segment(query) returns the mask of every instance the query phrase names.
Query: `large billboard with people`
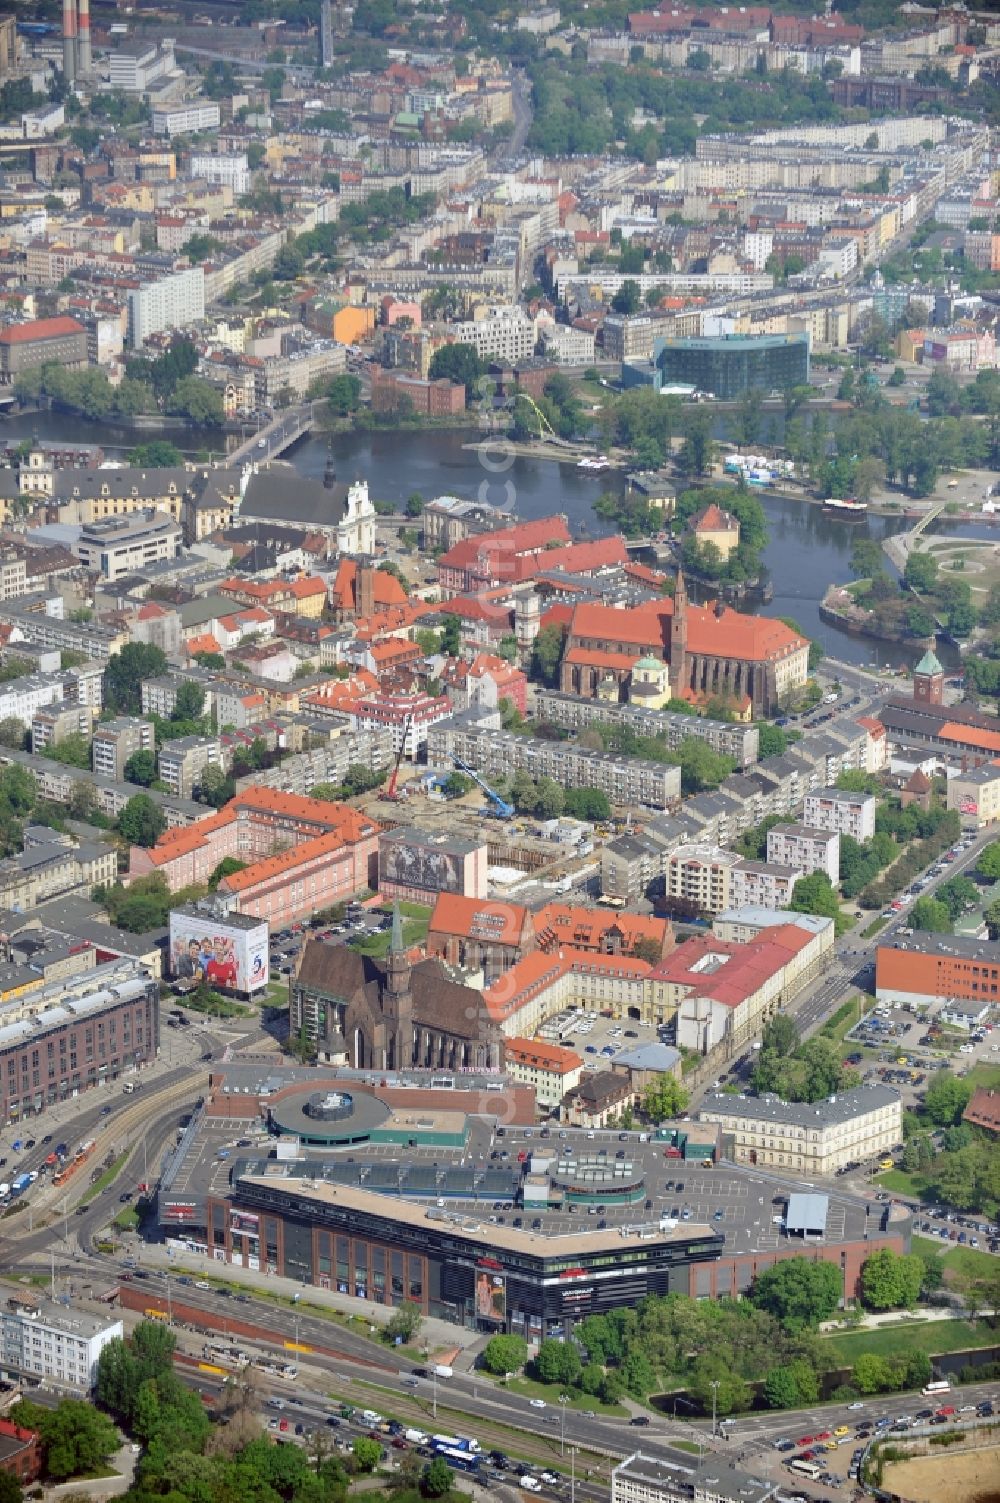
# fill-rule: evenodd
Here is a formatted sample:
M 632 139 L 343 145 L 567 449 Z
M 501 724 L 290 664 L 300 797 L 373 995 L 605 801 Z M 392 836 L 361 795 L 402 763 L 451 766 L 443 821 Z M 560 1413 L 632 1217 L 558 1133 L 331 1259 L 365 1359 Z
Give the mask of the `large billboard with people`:
M 189 908 L 170 912 L 170 936 L 169 973 L 172 979 L 206 984 L 217 990 L 248 994 L 266 987 L 269 975 L 269 938 L 267 921 L 240 922 L 238 914 L 219 918 L 207 913 L 192 912 Z

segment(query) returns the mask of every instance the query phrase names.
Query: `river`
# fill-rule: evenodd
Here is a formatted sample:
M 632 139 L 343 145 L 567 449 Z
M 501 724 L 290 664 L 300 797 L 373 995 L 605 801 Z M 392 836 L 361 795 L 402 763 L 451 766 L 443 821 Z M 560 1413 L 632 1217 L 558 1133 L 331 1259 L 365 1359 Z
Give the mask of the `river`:
M 300 475 L 321 478 L 331 449 L 340 480 L 367 479 L 373 498 L 402 504 L 416 490 L 427 500 L 447 494 L 508 506 L 523 520 L 564 512 L 574 534 L 605 535 L 614 527 L 594 514 L 592 504 L 604 490 L 621 488 L 624 478 L 616 471 L 597 476 L 577 469 L 575 464 L 519 456 L 486 455 L 465 446 L 479 437 L 475 429 L 354 432 L 305 439 L 288 457 Z M 761 608 L 767 615 L 791 616 L 833 656 L 855 663 L 912 663 L 923 651 L 852 637 L 820 620 L 818 607 L 829 583 L 849 578 L 849 555 L 858 535 L 879 539 L 906 526 L 902 518 L 872 516 L 852 525 L 827 516 L 815 505 L 765 493 L 760 496 L 771 534 L 764 558 L 774 590 L 773 599 Z M 47 412 L 0 418 L 0 440 L 33 436 L 53 442 L 102 444 L 109 458 L 121 458 L 138 442 L 162 436 L 192 456 L 197 450 L 191 430 L 179 425 L 146 433 Z M 289 487 L 285 513 L 289 520 L 317 521 L 297 500 L 294 486 Z

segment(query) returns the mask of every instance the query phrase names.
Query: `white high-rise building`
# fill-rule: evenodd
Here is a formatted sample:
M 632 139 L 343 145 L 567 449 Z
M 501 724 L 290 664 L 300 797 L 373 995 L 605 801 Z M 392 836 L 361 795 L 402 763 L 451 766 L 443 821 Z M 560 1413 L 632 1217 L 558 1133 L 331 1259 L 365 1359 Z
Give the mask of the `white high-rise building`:
M 139 348 L 149 336 L 160 331 L 181 328 L 204 317 L 205 307 L 204 268 L 198 266 L 173 272 L 152 282 L 146 283 L 128 291 L 128 343 L 133 348 Z
M 93 1388 L 100 1353 L 112 1339 L 124 1336 L 122 1319 L 109 1321 L 84 1312 L 62 1307 L 45 1300 L 27 1303 L 12 1297 L 0 1312 L 0 1369 L 16 1378 L 23 1374 L 47 1378 L 86 1392 Z
M 212 183 L 231 187 L 236 196 L 249 192 L 251 185 L 251 175 L 247 155 L 243 153 L 215 154 L 207 152 L 192 154 L 189 165 L 190 177 Z

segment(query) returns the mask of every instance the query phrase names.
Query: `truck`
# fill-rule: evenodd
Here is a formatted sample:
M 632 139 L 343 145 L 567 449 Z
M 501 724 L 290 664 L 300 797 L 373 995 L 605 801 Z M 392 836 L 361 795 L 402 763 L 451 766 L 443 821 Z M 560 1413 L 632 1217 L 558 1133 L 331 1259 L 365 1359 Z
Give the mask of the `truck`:
M 32 1180 L 29 1173 L 21 1173 L 12 1180 L 10 1193 L 14 1197 L 20 1196 L 30 1187 Z
M 452 1366 L 444 1364 L 435 1364 L 432 1370 L 434 1375 L 440 1379 L 450 1379 L 453 1375 L 453 1370 Z
M 407 1428 L 404 1432 L 404 1439 L 408 1442 L 415 1445 L 422 1445 L 427 1443 L 429 1439 L 428 1435 L 424 1432 L 415 1428 Z

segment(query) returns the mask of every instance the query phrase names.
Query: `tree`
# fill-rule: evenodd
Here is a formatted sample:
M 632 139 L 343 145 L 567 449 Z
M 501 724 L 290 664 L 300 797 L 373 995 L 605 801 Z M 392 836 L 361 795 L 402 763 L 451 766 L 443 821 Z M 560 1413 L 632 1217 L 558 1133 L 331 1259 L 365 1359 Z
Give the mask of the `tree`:
M 360 404 L 361 384 L 359 377 L 348 374 L 342 374 L 332 378 L 326 388 L 326 397 L 333 416 L 346 416 L 357 410 Z
M 104 706 L 118 714 L 126 713 L 139 714 L 141 710 L 141 687 L 143 681 L 161 676 L 167 671 L 167 658 L 160 648 L 146 643 L 129 643 L 109 659 L 103 678 Z
M 21 1503 L 23 1495 L 21 1487 L 16 1478 L 11 1472 L 3 1471 L 0 1475 L 0 1503 Z
M 124 777 L 126 781 L 138 784 L 147 788 L 156 779 L 157 773 L 156 756 L 151 750 L 142 749 L 132 754 L 127 761 L 124 767 Z
M 761 1037 L 761 1052 L 773 1052 L 780 1057 L 792 1054 L 799 1044 L 798 1028 L 793 1018 L 783 1013 L 777 1013 L 766 1022 Z
M 177 688 L 174 708 L 171 714 L 171 720 L 181 721 L 196 720 L 200 718 L 204 709 L 205 694 L 200 684 L 190 680 L 185 680 Z
M 770 1408 L 794 1408 L 815 1402 L 818 1396 L 818 1379 L 814 1368 L 806 1360 L 798 1360 L 776 1366 L 767 1373 L 764 1386 L 764 1398 Z
M 924 1276 L 924 1268 L 920 1258 L 914 1255 L 899 1255 L 886 1247 L 874 1253 L 863 1263 L 861 1275 L 861 1294 L 864 1305 L 873 1310 L 911 1308 L 918 1302 Z
M 165 440 L 153 440 L 136 447 L 129 456 L 129 464 L 134 467 L 147 468 L 162 468 L 181 467 L 184 462 L 184 454 L 172 443 Z
M 834 1313 L 843 1294 L 842 1275 L 838 1267 L 827 1262 L 814 1262 L 803 1256 L 785 1260 L 757 1275 L 750 1292 L 750 1299 L 756 1307 L 767 1311 L 777 1319 L 785 1331 L 794 1334 L 806 1329 L 814 1329 Z
M 677 459 L 678 469 L 685 475 L 698 476 L 704 474 L 711 466 L 715 448 L 712 432 L 712 416 L 708 408 L 697 406 L 685 409 L 684 428 L 684 438 Z
M 527 1359 L 527 1343 L 522 1337 L 515 1335 L 495 1335 L 487 1342 L 482 1355 L 482 1363 L 485 1369 L 493 1375 L 502 1376 L 508 1373 L 520 1371 Z
M 935 894 L 938 901 L 944 904 L 953 923 L 966 911 L 976 906 L 979 898 L 979 890 L 975 882 L 966 877 L 958 876 L 940 885 Z
M 211 873 L 208 879 L 208 886 L 210 891 L 215 891 L 223 880 L 227 877 L 245 869 L 247 863 L 235 857 L 227 856 L 218 863 Z
M 996 899 L 984 909 L 983 916 L 990 940 L 994 942 L 1000 940 L 1000 899 Z
M 444 614 L 442 619 L 439 651 L 446 656 L 458 656 L 461 650 L 461 618 L 452 613 Z
M 25 746 L 27 733 L 24 723 L 16 717 L 6 717 L 0 721 L 0 745 L 13 749 L 22 750 Z
M 396 1337 L 400 1337 L 404 1343 L 410 1343 L 417 1338 L 422 1324 L 421 1307 L 412 1301 L 404 1300 L 394 1311 L 385 1327 L 386 1338 L 394 1341 Z
M 977 861 L 977 871 L 991 882 L 1000 881 L 1000 841 L 996 841 L 985 847 L 980 854 Z
M 549 687 L 553 686 L 557 681 L 565 640 L 565 631 L 560 625 L 552 624 L 541 628 L 534 640 L 530 666 L 530 675 L 532 679 Z
M 581 1369 L 581 1361 L 578 1349 L 575 1345 L 560 1339 L 550 1338 L 541 1342 L 533 1366 L 535 1376 L 542 1382 L 566 1386 L 575 1383 Z
M 554 819 L 559 817 L 563 812 L 565 801 L 564 789 L 552 779 L 548 777 L 543 777 L 538 780 L 536 787 L 536 812 L 542 819 Z
M 463 341 L 444 346 L 436 351 L 430 363 L 429 372 L 430 379 L 446 379 L 465 386 L 467 401 L 473 393 L 476 383 L 486 372 L 488 366 L 479 356 L 474 346 Z
M 196 797 L 201 801 L 209 804 L 215 808 L 220 808 L 235 796 L 235 786 L 232 776 L 226 773 L 221 766 L 211 763 L 202 769 L 198 786 L 195 790 Z
M 382 1458 L 382 1447 L 379 1442 L 366 1436 L 358 1436 L 353 1441 L 352 1452 L 357 1468 L 361 1472 L 372 1472 L 379 1464 Z M 445 1462 L 445 1467 L 449 1472 L 449 1488 L 451 1474 Z
M 890 1391 L 894 1385 L 894 1375 L 892 1369 L 886 1359 L 873 1353 L 863 1353 L 855 1362 L 852 1372 L 852 1384 L 861 1394 L 871 1394 Z
M 195 376 L 189 376 L 178 381 L 166 405 L 168 413 L 185 417 L 195 424 L 202 426 L 221 426 L 225 417 L 222 393 L 208 382 Z
M 123 808 L 118 819 L 118 828 L 123 838 L 131 844 L 147 847 L 153 846 L 166 828 L 166 819 L 161 810 L 147 794 L 132 796 Z
M 611 307 L 616 314 L 630 316 L 638 312 L 642 302 L 639 284 L 631 279 L 625 279 L 612 298 Z
M 47 1477 L 56 1482 L 102 1468 L 118 1448 L 119 1439 L 115 1426 L 108 1417 L 83 1400 L 62 1399 L 53 1410 L 24 1400 L 10 1413 L 14 1423 L 39 1431 L 45 1450 L 45 1466 Z
M 792 897 L 788 906 L 792 911 L 837 919 L 840 914 L 840 907 L 837 895 L 827 873 L 816 871 L 797 879 L 793 888 Z
M 642 1110 L 649 1119 L 659 1121 L 678 1117 L 686 1110 L 689 1099 L 689 1093 L 679 1081 L 672 1076 L 664 1074 L 649 1082 L 645 1088 L 642 1099 Z
M 707 1354 L 698 1358 L 693 1365 L 689 1385 L 689 1392 L 705 1411 L 723 1415 L 750 1407 L 752 1391 L 749 1385 L 722 1356 Z
M 946 904 L 933 897 L 923 896 L 915 901 L 911 910 L 910 923 L 914 929 L 930 932 L 951 934 L 953 927 L 953 922 Z
M 858 578 L 870 578 L 882 572 L 883 556 L 880 545 L 869 538 L 858 538 L 853 544 L 850 557 L 851 572 Z
M 913 551 L 908 555 L 903 575 L 904 581 L 910 588 L 924 593 L 934 591 L 938 581 L 938 562 L 932 554 Z
M 199 652 L 194 655 L 194 661 L 204 668 L 223 670 L 226 666 L 226 662 L 225 658 L 221 653 L 215 652 Z
M 423 1494 L 430 1498 L 438 1498 L 446 1496 L 451 1490 L 454 1475 L 443 1456 L 436 1456 L 428 1463 L 421 1477 L 420 1489 Z
M 966 1080 L 957 1078 L 949 1071 L 943 1070 L 936 1073 L 924 1099 L 924 1109 L 926 1114 L 935 1125 L 942 1128 L 957 1125 L 972 1095 L 972 1088 Z

